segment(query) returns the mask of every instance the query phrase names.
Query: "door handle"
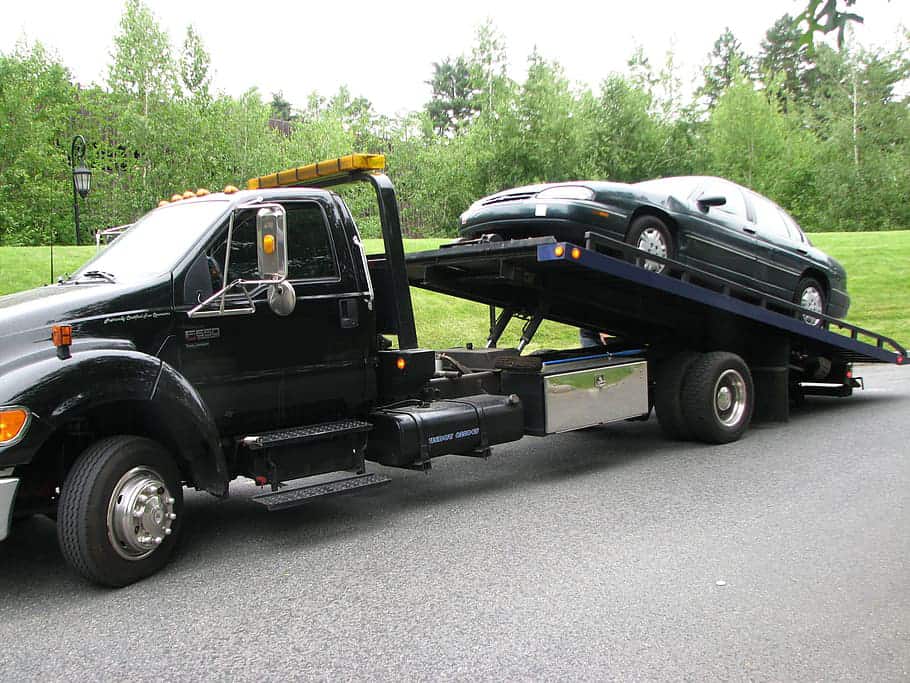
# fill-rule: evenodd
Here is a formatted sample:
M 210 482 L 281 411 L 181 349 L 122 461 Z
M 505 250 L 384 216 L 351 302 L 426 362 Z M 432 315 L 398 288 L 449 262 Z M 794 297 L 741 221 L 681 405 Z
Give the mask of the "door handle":
M 747 234 L 754 235 L 756 234 L 756 230 L 752 228 L 748 227 L 743 227 L 743 231 L 747 233 Z
M 808 251 L 804 249 L 800 248 L 797 248 L 796 251 L 801 254 L 804 255 L 808 255 Z

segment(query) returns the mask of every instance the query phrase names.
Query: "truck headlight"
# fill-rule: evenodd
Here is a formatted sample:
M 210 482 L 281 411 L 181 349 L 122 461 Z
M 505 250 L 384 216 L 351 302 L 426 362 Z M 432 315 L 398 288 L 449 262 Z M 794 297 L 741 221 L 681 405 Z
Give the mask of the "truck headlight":
M 30 422 L 31 414 L 26 408 L 19 406 L 0 407 L 0 447 L 12 445 L 21 440 L 24 436 Z

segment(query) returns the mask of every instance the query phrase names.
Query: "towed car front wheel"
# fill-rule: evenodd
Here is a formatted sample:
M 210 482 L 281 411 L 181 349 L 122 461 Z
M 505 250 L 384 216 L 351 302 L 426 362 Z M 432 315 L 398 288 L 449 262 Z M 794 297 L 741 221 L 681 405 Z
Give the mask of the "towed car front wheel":
M 631 225 L 626 238 L 626 242 L 645 252 L 667 259 L 675 259 L 675 246 L 671 232 L 663 220 L 655 216 L 646 215 L 635 219 Z M 663 273 L 668 270 L 668 266 L 660 261 L 640 257 L 635 257 L 634 262 L 647 270 L 658 273 Z

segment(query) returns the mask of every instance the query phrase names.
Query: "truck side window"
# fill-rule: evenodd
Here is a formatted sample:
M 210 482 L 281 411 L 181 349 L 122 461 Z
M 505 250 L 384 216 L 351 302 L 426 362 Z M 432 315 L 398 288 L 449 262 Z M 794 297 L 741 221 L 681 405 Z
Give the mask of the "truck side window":
M 288 279 L 293 280 L 320 279 L 338 279 L 339 273 L 324 211 L 319 204 L 312 202 L 300 202 L 286 205 L 288 246 Z
M 256 247 L 256 215 L 254 211 L 244 211 L 235 217 L 231 248 L 231 256 L 228 268 L 227 284 L 235 280 L 240 279 L 254 280 L 259 279 L 258 270 L 258 257 Z M 207 255 L 209 271 L 212 278 L 213 292 L 221 289 L 226 256 L 227 232 L 226 226 L 219 240 L 210 250 Z

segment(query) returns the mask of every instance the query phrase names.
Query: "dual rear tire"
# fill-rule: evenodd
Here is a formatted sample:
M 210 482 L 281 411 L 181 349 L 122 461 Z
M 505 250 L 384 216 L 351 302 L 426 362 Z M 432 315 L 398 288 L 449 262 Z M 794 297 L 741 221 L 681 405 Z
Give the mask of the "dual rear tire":
M 754 384 L 748 367 L 740 356 L 727 352 L 712 352 L 708 353 L 680 352 L 670 357 L 658 366 L 656 374 L 655 407 L 659 423 L 666 436 L 678 440 L 694 439 L 708 443 L 721 444 L 738 440 L 749 426 L 754 410 Z

